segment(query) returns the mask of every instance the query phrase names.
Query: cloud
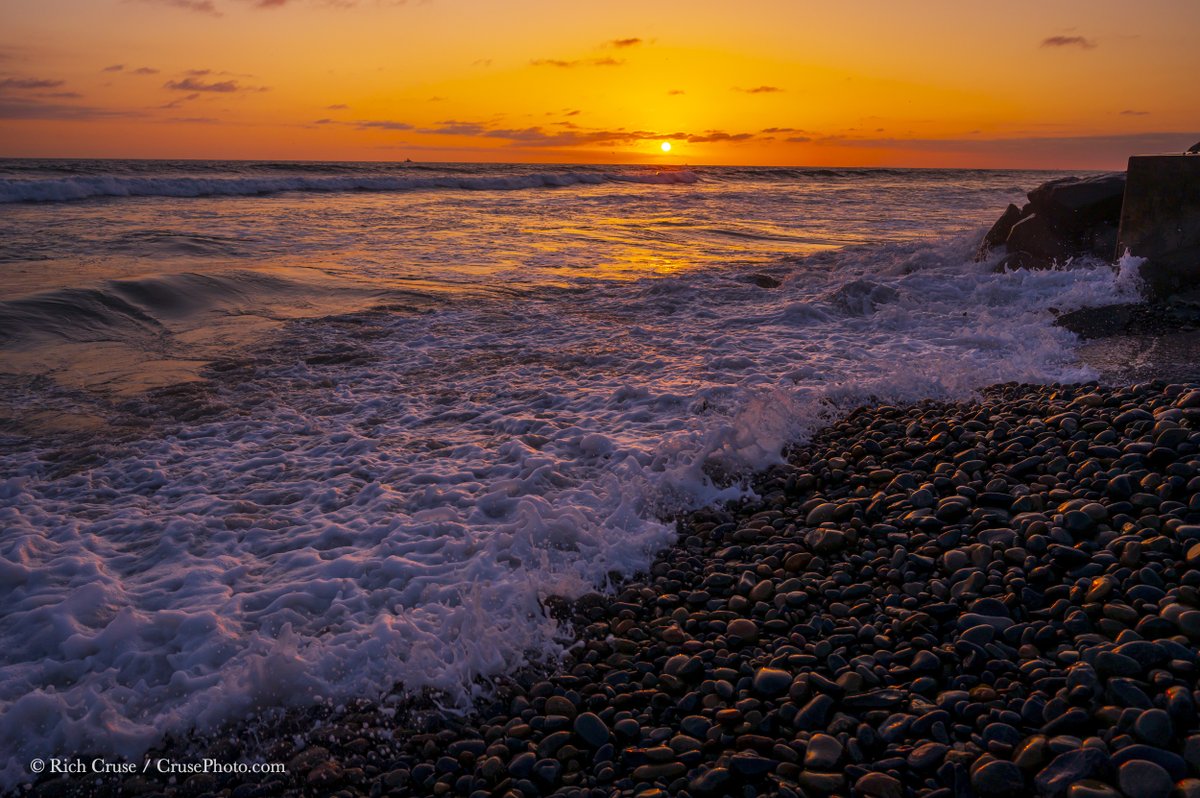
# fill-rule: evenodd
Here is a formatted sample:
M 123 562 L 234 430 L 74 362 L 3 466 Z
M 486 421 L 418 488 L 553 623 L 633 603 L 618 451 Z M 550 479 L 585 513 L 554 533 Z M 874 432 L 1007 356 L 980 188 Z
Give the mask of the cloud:
M 81 121 L 120 118 L 137 118 L 146 116 L 143 112 L 119 109 L 108 109 L 43 101 L 27 98 L 0 99 L 0 120 L 58 120 Z
M 672 136 L 672 138 L 680 138 L 690 143 L 736 142 L 748 140 L 754 137 L 754 134 L 748 133 L 740 133 L 732 134 L 724 131 L 714 130 L 710 130 L 700 134 L 691 134 L 683 136 Z
M 760 132 L 764 134 L 802 133 L 805 131 L 789 127 L 769 127 L 761 130 Z
M 626 48 L 636 46 L 642 43 L 642 39 L 634 37 L 610 40 L 607 44 L 609 46 L 619 48 Z
M 667 91 L 668 96 L 677 96 L 684 95 L 685 91 L 681 89 L 672 89 Z
M 745 89 L 736 87 L 733 90 L 751 94 L 781 93 L 785 90 L 777 86 L 765 85 Z
M 172 7 L 203 14 L 215 16 L 221 16 L 221 12 L 216 7 L 212 0 L 142 0 L 142 2 L 150 3 Z
M 790 136 L 784 140 L 790 143 L 805 143 L 813 141 L 812 137 L 804 135 L 798 135 L 794 136 Z
M 1063 163 L 1077 163 L 1084 157 L 1099 161 L 1124 162 L 1131 154 L 1144 153 L 1181 152 L 1195 139 L 1195 132 L 1153 132 L 1148 133 L 1077 136 L 1015 136 L 989 139 L 975 138 L 937 139 L 886 137 L 864 137 L 836 134 L 813 139 L 815 143 L 869 149 L 893 149 L 951 154 L 972 154 L 1049 160 L 1053 158 Z
M 191 93 L 189 95 L 175 99 L 158 107 L 162 109 L 174 109 L 179 107 L 186 102 L 198 99 L 200 97 L 200 93 Z
M 267 91 L 266 87 L 247 87 L 238 84 L 236 80 L 230 80 L 215 82 L 206 82 L 190 77 L 186 77 L 180 80 L 167 81 L 163 87 L 175 91 L 224 93 Z
M 396 130 L 404 131 L 413 130 L 414 126 L 408 123 L 388 120 L 365 120 L 352 123 L 357 127 L 361 129 L 373 129 Z
M 698 133 L 616 129 L 598 129 L 584 128 L 569 122 L 555 122 L 552 126 L 566 129 L 549 129 L 539 126 L 519 128 L 500 128 L 487 123 L 453 120 L 442 121 L 431 127 L 419 127 L 406 122 L 391 120 L 370 120 L 340 121 L 326 118 L 313 121 L 318 125 L 338 124 L 353 127 L 360 130 L 377 129 L 411 132 L 424 135 L 480 138 L 501 140 L 516 148 L 599 146 L 626 145 L 648 140 L 671 140 L 691 143 L 742 142 L 756 138 L 755 133 L 708 130 Z
M 155 68 L 147 67 L 140 67 L 140 68 L 133 70 L 131 74 L 142 75 L 152 75 L 159 74 L 160 70 Z
M 339 104 L 326 105 L 326 110 L 347 110 L 351 107 L 346 104 Z
M 549 59 L 539 59 L 531 60 L 530 64 L 534 66 L 547 66 L 559 68 L 572 68 L 584 66 L 618 66 L 626 63 L 622 60 L 609 57 L 573 60 Z
M 1097 46 L 1095 42 L 1082 36 L 1069 36 L 1057 35 L 1043 39 L 1040 46 L 1043 48 L 1077 47 L 1083 49 L 1092 49 Z
M 1142 110 L 1124 110 L 1120 112 L 1120 115 L 1127 116 L 1144 116 L 1149 115 L 1150 112 Z
M 107 72 L 111 73 L 120 72 L 124 70 L 124 64 L 116 64 L 105 67 L 100 71 Z
M 493 64 L 493 60 L 489 58 L 483 59 L 477 59 L 472 62 L 472 66 L 481 67 L 489 67 Z
M 220 124 L 221 120 L 211 117 L 171 117 L 168 121 L 176 123 L 191 124 Z
M 64 85 L 65 81 L 61 80 L 30 78 L 5 78 L 0 81 L 0 91 L 11 89 L 26 90 L 54 88 Z

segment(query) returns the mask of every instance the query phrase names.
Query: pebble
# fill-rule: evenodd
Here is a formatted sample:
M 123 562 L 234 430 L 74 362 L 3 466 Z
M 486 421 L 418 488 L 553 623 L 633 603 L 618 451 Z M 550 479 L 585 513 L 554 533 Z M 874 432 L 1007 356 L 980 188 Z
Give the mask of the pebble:
M 1135 759 L 1122 764 L 1118 772 L 1118 785 L 1123 793 L 1130 798 L 1169 798 L 1174 783 L 1167 771 L 1158 765 L 1148 761 Z

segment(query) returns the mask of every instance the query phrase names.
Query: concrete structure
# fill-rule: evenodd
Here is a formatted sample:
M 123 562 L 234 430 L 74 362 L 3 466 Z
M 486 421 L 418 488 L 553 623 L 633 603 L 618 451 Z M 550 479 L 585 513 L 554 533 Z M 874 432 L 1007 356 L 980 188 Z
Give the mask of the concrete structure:
M 1179 154 L 1175 155 L 1133 156 L 1129 160 L 1116 253 L 1118 258 L 1128 251 L 1147 260 L 1140 272 L 1153 296 L 1159 298 L 1181 292 L 1200 292 L 1200 155 Z

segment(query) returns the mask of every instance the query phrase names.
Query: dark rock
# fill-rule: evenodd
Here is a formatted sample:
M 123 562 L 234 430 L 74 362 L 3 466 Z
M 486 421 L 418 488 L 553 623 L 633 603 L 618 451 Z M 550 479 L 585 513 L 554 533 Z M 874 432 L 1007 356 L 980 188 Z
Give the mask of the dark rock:
M 752 686 L 755 692 L 766 697 L 774 697 L 787 693 L 791 685 L 793 677 L 788 672 L 772 668 L 762 668 L 754 674 Z
M 1035 785 L 1039 794 L 1048 798 L 1060 798 L 1065 795 L 1071 784 L 1084 779 L 1098 778 L 1102 779 L 1110 770 L 1108 754 L 1092 748 L 1082 748 L 1060 754 L 1038 773 L 1035 779 Z
M 842 758 L 843 747 L 836 738 L 826 734 L 815 734 L 808 742 L 804 759 L 804 765 L 805 769 L 824 770 L 832 770 Z
M 892 776 L 879 772 L 871 772 L 859 777 L 854 784 L 855 789 L 859 794 L 873 798 L 903 798 L 904 792 L 901 782 Z
M 983 260 L 993 248 L 1005 243 L 1014 225 L 1022 218 L 1021 209 L 1014 204 L 1010 204 L 1005 211 L 986 234 L 978 250 L 976 260 Z
M 1123 793 L 1130 798 L 1168 798 L 1174 783 L 1169 774 L 1157 764 L 1144 760 L 1135 759 L 1122 764 L 1118 771 L 1118 785 Z
M 585 712 L 577 717 L 574 724 L 574 731 L 589 745 L 594 748 L 598 748 L 608 742 L 610 735 L 607 725 L 595 714 L 591 712 Z
M 971 787 L 983 798 L 1016 798 L 1027 793 L 1024 776 L 1019 768 L 1011 762 L 996 759 L 975 769 L 971 776 Z
M 1006 247 L 1010 253 L 1024 253 L 1045 262 L 1062 262 L 1072 255 L 1072 248 L 1064 232 L 1055 226 L 1046 215 L 1034 214 L 1024 218 L 1013 227 L 1006 242 Z

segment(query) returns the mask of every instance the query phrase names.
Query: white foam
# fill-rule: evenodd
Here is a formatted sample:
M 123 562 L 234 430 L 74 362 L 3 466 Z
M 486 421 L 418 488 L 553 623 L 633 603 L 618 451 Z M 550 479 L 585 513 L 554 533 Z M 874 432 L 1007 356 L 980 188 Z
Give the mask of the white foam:
M 674 535 L 663 514 L 738 495 L 742 486 L 717 487 L 705 475 L 706 464 L 744 474 L 778 461 L 782 444 L 803 439 L 832 414 L 864 401 L 968 396 L 974 388 L 995 382 L 1079 380 L 1093 376 L 1072 357 L 1073 335 L 1052 325 L 1053 311 L 1132 298 L 1127 274 L 1093 262 L 1068 270 L 997 274 L 970 259 L 975 237 L 854 249 L 776 267 L 777 289 L 743 283 L 737 269 L 712 269 L 632 282 L 577 281 L 578 290 L 523 299 L 464 302 L 420 317 L 382 317 L 360 338 L 343 327 L 304 323 L 261 359 L 253 379 L 217 390 L 232 410 L 217 419 L 151 434 L 67 475 L 55 475 L 40 458 L 0 455 L 0 527 L 0 716 L 0 787 L 17 785 L 30 758 L 78 751 L 136 757 L 166 734 L 242 719 L 259 708 L 380 695 L 395 686 L 438 688 L 465 702 L 487 678 L 560 653 L 563 637 L 539 603 L 550 594 L 576 596 L 644 568 Z M 374 356 L 348 365 L 307 366 L 300 357 L 346 341 Z
M 402 177 L 391 175 L 210 177 L 189 176 L 147 177 L 120 175 L 101 175 L 46 178 L 0 178 L 0 203 L 27 202 L 60 202 L 102 197 L 162 197 L 247 196 L 297 192 L 340 192 L 359 191 L 390 192 L 429 189 L 456 189 L 478 191 L 506 191 L 616 182 L 663 185 L 695 183 L 699 178 L 695 172 L 684 170 L 625 173 L 606 171 L 566 172 L 533 172 L 526 174 L 487 176 L 468 176 Z

